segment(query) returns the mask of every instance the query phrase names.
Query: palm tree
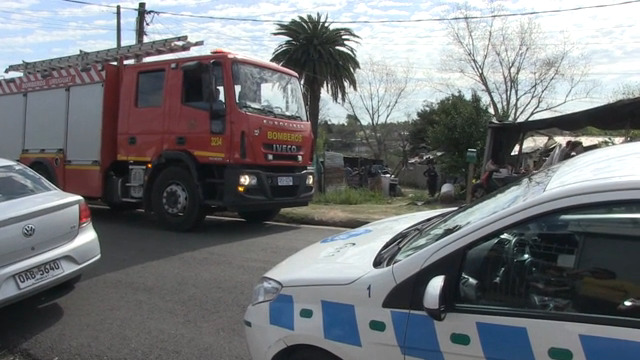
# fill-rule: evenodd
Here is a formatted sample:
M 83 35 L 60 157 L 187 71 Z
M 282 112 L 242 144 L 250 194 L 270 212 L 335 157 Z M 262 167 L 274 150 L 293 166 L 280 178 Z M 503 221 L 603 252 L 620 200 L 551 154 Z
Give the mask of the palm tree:
M 284 36 L 289 38 L 275 48 L 271 61 L 292 69 L 299 74 L 305 94 L 305 100 L 308 107 L 314 138 L 317 138 L 320 101 L 322 88 L 326 86 L 328 92 L 335 102 L 339 99 L 344 102 L 346 98 L 347 86 L 357 89 L 355 71 L 360 68 L 354 48 L 348 44 L 352 42 L 357 43 L 358 36 L 349 28 L 331 28 L 331 23 L 327 23 L 327 14 L 323 18 L 318 12 L 315 18 L 310 14 L 305 17 L 299 16 L 288 23 L 277 24 L 277 30 L 272 34 L 278 36 Z

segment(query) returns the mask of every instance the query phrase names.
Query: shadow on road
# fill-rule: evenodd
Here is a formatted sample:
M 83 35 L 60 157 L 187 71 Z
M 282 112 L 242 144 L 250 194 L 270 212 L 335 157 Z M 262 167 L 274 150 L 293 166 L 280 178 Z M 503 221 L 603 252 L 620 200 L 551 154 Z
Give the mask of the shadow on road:
M 97 276 L 173 256 L 226 244 L 239 242 L 300 229 L 301 226 L 269 223 L 259 224 L 251 224 L 238 219 L 215 217 L 208 217 L 200 227 L 193 231 L 184 233 L 167 231 L 161 228 L 151 216 L 140 211 L 124 213 L 116 213 L 101 207 L 92 207 L 92 213 L 94 226 L 100 238 L 103 257 L 99 265 L 86 274 L 85 279 Z
M 21 301 L 7 306 L 0 309 L 0 345 L 0 349 L 9 351 L 17 349 L 22 344 L 28 341 L 32 337 L 49 328 L 59 321 L 64 316 L 64 310 L 57 302 L 57 300 L 73 291 L 73 285 L 69 285 L 63 284 Z

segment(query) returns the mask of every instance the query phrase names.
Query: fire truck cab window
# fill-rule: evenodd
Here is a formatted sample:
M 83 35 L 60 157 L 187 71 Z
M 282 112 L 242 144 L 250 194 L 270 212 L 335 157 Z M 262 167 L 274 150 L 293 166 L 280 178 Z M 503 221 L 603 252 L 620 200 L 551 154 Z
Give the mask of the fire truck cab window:
M 183 104 L 195 108 L 208 111 L 210 107 L 209 106 L 206 95 L 208 91 L 206 88 L 208 81 L 207 81 L 209 72 L 207 66 L 198 66 L 198 67 L 186 69 L 183 73 Z
M 137 101 L 136 106 L 140 108 L 149 107 L 158 107 L 162 106 L 164 90 L 164 83 L 165 73 L 164 69 L 159 71 L 152 71 L 139 73 L 138 78 Z

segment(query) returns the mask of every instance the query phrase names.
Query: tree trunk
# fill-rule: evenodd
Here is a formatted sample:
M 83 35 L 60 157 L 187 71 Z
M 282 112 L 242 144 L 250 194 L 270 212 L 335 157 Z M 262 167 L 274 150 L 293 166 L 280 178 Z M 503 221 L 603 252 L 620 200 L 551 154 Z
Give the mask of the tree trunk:
M 313 136 L 315 141 L 318 137 L 318 127 L 320 106 L 321 90 L 320 84 L 313 83 L 308 85 L 309 93 L 309 101 L 308 105 L 309 111 L 309 119 L 311 123 Z

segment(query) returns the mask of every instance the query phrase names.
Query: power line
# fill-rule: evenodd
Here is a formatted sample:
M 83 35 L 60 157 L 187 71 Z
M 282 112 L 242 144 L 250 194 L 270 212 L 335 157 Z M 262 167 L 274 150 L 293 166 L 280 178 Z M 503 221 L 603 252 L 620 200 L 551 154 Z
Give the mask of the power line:
M 397 20 L 364 20 L 342 21 L 331 21 L 331 23 L 342 24 L 361 24 L 384 23 L 407 23 L 430 22 L 440 22 L 464 20 L 474 20 L 496 18 L 537 15 L 569 12 L 592 9 L 604 8 L 631 4 L 640 2 L 640 0 L 631 0 L 612 4 L 604 4 L 589 6 L 584 6 L 565 9 L 559 9 L 536 11 L 531 11 L 519 13 L 511 13 L 473 16 L 464 16 L 444 18 L 411 19 Z M 163 11 L 150 10 L 155 13 L 169 15 L 184 17 L 231 21 L 251 22 L 272 23 L 282 23 L 282 20 L 272 20 L 245 18 L 219 17 L 203 15 L 185 14 Z M 75 0 L 62 0 L 65 1 L 77 1 Z
M 111 8 L 117 8 L 117 5 L 113 5 L 99 4 L 88 2 L 77 0 L 60 0 L 64 2 L 75 3 L 84 5 L 97 6 Z M 122 7 L 121 5 L 121 9 L 138 11 L 138 9 L 136 8 Z

